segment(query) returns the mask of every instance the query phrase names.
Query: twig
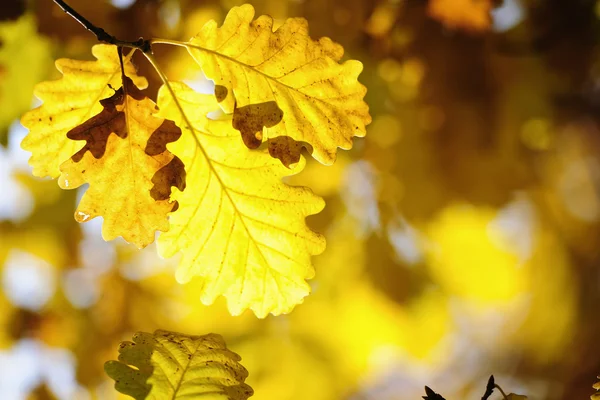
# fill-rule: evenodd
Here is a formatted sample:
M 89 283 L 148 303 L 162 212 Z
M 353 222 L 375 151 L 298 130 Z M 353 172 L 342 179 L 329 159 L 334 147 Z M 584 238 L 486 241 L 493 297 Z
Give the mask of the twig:
M 108 34 L 105 30 L 94 25 L 62 0 L 53 0 L 65 13 L 69 15 L 82 25 L 86 29 L 94 34 L 99 42 L 102 42 L 115 45 L 121 47 L 125 47 L 138 49 L 145 53 L 151 53 L 152 51 L 150 41 L 141 38 L 134 42 L 123 41 L 118 39 L 112 35 Z

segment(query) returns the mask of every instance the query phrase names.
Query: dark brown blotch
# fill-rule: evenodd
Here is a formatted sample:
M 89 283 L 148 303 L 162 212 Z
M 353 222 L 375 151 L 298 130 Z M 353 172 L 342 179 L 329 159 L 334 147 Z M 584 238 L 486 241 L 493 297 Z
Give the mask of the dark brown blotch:
M 167 200 L 170 198 L 173 185 L 183 192 L 186 186 L 186 175 L 184 163 L 179 158 L 175 156 L 169 163 L 161 168 L 153 175 L 152 180 L 153 186 L 150 192 L 151 197 L 156 201 Z M 175 202 L 173 211 L 177 209 L 177 203 Z
M 290 137 L 286 136 L 280 136 L 268 140 L 268 149 L 271 156 L 280 160 L 286 167 L 290 168 L 290 165 L 295 164 L 300 160 L 302 149 L 305 146 L 311 154 L 312 152 L 312 146 L 305 142 L 297 141 Z
M 117 105 L 122 105 L 124 100 L 124 93 L 122 88 L 116 91 L 114 95 L 105 99 L 99 101 L 104 108 L 100 113 L 78 126 L 67 132 L 67 137 L 72 140 L 85 140 L 86 144 L 83 148 L 72 156 L 73 161 L 78 162 L 83 158 L 84 154 L 88 151 L 97 159 L 101 158 L 105 152 L 108 139 L 111 133 L 114 133 L 123 139 L 127 137 L 127 128 L 125 118 L 125 113 L 116 109 Z
M 219 85 L 215 85 L 214 93 L 216 98 L 218 102 L 222 102 L 227 96 L 228 92 L 228 90 L 225 86 Z
M 280 109 L 275 101 L 270 101 L 257 104 L 252 104 L 242 107 L 235 107 L 233 115 L 233 127 L 240 132 L 243 140 L 246 146 L 251 149 L 255 149 L 259 147 L 262 142 L 262 137 L 263 127 L 272 127 L 278 124 L 283 119 L 283 111 Z
M 164 120 L 162 124 L 153 132 L 148 140 L 144 150 L 147 155 L 154 156 L 162 153 L 167 150 L 166 145 L 169 143 L 174 142 L 180 138 L 182 134 L 181 130 L 172 120 Z

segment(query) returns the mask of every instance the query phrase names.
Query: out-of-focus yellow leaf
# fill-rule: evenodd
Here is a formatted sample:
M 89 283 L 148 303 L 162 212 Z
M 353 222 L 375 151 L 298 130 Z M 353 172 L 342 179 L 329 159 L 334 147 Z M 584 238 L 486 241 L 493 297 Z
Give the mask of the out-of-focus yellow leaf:
M 111 240 L 119 236 L 141 248 L 153 242 L 156 230 L 165 231 L 169 229 L 167 214 L 178 205 L 170 201 L 171 187 L 176 186 L 182 191 L 185 187 L 185 172 L 183 163 L 165 148 L 167 143 L 175 141 L 181 136 L 181 130 L 172 122 L 155 116 L 156 105 L 138 89 L 129 78 L 124 77 L 124 86 L 107 99 L 101 100 L 104 111 L 67 133 L 69 139 L 86 141 L 85 146 L 60 166 L 61 174 L 58 184 L 65 189 L 74 189 L 86 183 L 91 185 L 80 201 L 74 217 L 79 222 L 84 222 L 101 215 L 104 219 L 102 232 L 104 240 Z
M 116 89 L 121 86 L 121 72 L 116 46 L 100 44 L 93 47 L 92 52 L 97 61 L 84 61 L 68 59 L 60 59 L 56 61 L 56 67 L 63 75 L 62 79 L 40 83 L 35 87 L 34 94 L 44 102 L 41 106 L 24 114 L 20 122 L 31 131 L 21 143 L 22 149 L 33 152 L 29 162 L 33 169 L 33 174 L 37 176 L 48 176 L 55 178 L 60 175 L 59 166 L 84 146 L 82 142 L 68 140 L 66 133 L 101 112 L 103 108 L 99 101 L 113 95 L 114 91 L 110 86 Z M 128 60 L 125 64 L 125 72 L 133 81 L 136 86 L 142 89 L 148 85 L 146 79 L 136 75 L 134 66 Z
M 242 359 L 235 353 L 227 349 L 225 342 L 220 335 L 212 334 L 201 336 L 193 336 L 161 330 L 157 330 L 152 334 L 138 331 L 133 337 L 133 342 L 122 342 L 119 348 L 119 361 L 108 361 L 105 365 L 105 372 L 116 381 L 115 386 L 117 390 L 138 400 L 147 399 L 185 399 L 244 400 L 253 395 L 253 389 L 244 383 L 248 375 L 247 370 L 238 362 Z
M 26 110 L 32 105 L 34 85 L 46 76 L 51 60 L 50 53 L 51 47 L 49 41 L 37 33 L 34 15 L 26 14 L 15 21 L 0 22 L 0 137 L 5 132 L 6 128 Z
M 304 18 L 289 18 L 280 28 L 273 32 L 273 19 L 269 16 L 262 16 L 253 21 L 255 10 L 250 4 L 231 9 L 221 27 L 214 21 L 209 21 L 187 45 L 190 53 L 198 62 L 206 75 L 218 85 L 215 92 L 223 110 L 228 113 L 234 113 L 234 122 L 249 147 L 258 147 L 263 140 L 263 132 L 268 141 L 271 154 L 280 159 L 287 165 L 294 163 L 299 158 L 302 145 L 312 151 L 313 157 L 324 164 L 333 164 L 338 146 L 348 150 L 352 145 L 352 136 L 365 136 L 365 125 L 371 121 L 367 106 L 363 99 L 367 89 L 356 80 L 362 69 L 362 64 L 354 59 L 338 64 L 343 54 L 343 48 L 328 38 L 313 41 L 308 35 L 308 25 Z M 242 123 L 236 123 L 238 115 Z
M 169 150 L 181 158 L 186 166 L 188 188 L 183 192 L 174 189 L 173 199 L 178 201 L 179 209 L 170 216 L 170 231 L 161 235 L 158 242 L 159 252 L 167 258 L 182 250 L 183 256 L 176 275 L 179 282 L 186 282 L 196 276 L 203 280 L 205 286 L 199 295 L 205 304 L 211 304 L 219 294 L 227 297 L 229 310 L 236 315 L 249 307 L 260 317 L 288 312 L 308 294 L 310 289 L 305 280 L 315 274 L 309 257 L 324 250 L 324 239 L 306 226 L 304 217 L 321 211 L 324 201 L 306 188 L 292 188 L 280 180 L 291 172 L 264 151 L 249 151 L 240 140 L 229 119 L 217 121 L 206 119 L 206 113 L 218 107 L 213 96 L 198 94 L 184 84 L 172 83 L 173 90 L 183 109 L 178 109 L 171 95 L 164 86 L 159 92 L 158 101 L 162 116 L 175 121 L 184 131 L 182 138 L 169 146 Z M 191 133 L 183 119 L 183 111 L 195 130 Z M 303 160 L 292 172 L 300 172 L 304 164 Z
M 515 394 L 514 393 L 510 393 L 507 397 L 507 400 L 527 400 L 527 396 Z
M 600 380 L 593 385 L 593 388 L 599 392 L 592 395 L 591 396 L 591 400 L 600 400 Z M 600 375 L 596 378 L 600 379 Z
M 472 32 L 480 32 L 488 30 L 491 24 L 491 13 L 492 4 L 491 0 L 429 0 L 427 11 L 430 17 L 438 20 L 447 27 L 453 29 L 462 29 Z

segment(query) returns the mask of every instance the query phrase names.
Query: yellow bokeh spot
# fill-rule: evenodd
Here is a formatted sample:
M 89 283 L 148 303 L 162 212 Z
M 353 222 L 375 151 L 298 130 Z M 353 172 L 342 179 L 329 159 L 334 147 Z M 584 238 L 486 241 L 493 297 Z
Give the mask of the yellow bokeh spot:
M 381 148 L 386 148 L 392 146 L 400 140 L 402 136 L 402 127 L 398 118 L 389 114 L 383 114 L 376 117 L 374 121 L 368 129 L 369 138 Z
M 509 245 L 502 243 L 503 235 L 491 223 L 498 214 L 495 210 L 487 208 L 477 208 L 465 205 L 454 205 L 445 209 L 431 224 L 428 230 L 428 243 L 426 256 L 429 268 L 434 280 L 449 294 L 476 301 L 480 304 L 501 303 L 511 300 L 523 289 L 525 277 L 516 252 L 509 251 Z
M 388 58 L 380 62 L 378 66 L 378 73 L 381 78 L 385 81 L 390 83 L 397 81 L 401 77 L 402 73 L 402 65 L 396 60 L 392 58 Z
M 551 144 L 551 125 L 548 119 L 533 118 L 524 123 L 521 129 L 521 139 L 524 145 L 534 150 L 547 150 Z

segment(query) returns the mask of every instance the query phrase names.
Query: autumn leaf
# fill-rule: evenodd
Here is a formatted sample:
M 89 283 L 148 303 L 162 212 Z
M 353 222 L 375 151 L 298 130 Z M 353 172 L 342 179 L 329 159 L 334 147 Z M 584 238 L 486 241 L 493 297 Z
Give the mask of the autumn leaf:
M 172 198 L 179 202 L 179 209 L 170 216 L 171 229 L 159 237 L 158 248 L 162 256 L 169 257 L 181 251 L 183 255 L 176 275 L 179 282 L 187 282 L 196 276 L 203 280 L 203 289 L 199 294 L 203 303 L 210 304 L 221 294 L 227 298 L 230 312 L 236 316 L 249 307 L 260 317 L 288 312 L 310 292 L 306 280 L 315 274 L 309 257 L 324 251 L 324 239 L 306 226 L 304 217 L 321 211 L 324 201 L 306 188 L 291 187 L 280 181 L 284 176 L 299 172 L 303 167 L 303 160 L 291 171 L 265 151 L 247 149 L 232 126 L 231 117 L 223 120 L 208 120 L 205 114 L 219 108 L 214 96 L 198 94 L 182 83 L 171 83 L 172 87 L 182 109 L 178 109 L 173 97 L 164 86 L 159 90 L 158 103 L 162 117 L 174 120 L 184 131 L 182 138 L 169 146 L 169 150 L 181 158 L 186 166 L 188 190 L 181 192 L 175 189 Z M 194 129 L 191 133 L 182 115 L 186 115 Z
M 244 382 L 248 375 L 247 371 L 239 362 L 242 358 L 228 349 L 222 337 L 216 334 L 210 334 L 202 336 L 193 336 L 161 330 L 157 330 L 152 334 L 138 331 L 133 337 L 133 341 L 122 342 L 119 347 L 119 361 L 108 361 L 105 365 L 105 371 L 115 382 L 115 389 L 138 400 L 147 399 L 199 399 L 244 400 L 253 395 L 253 389 Z
M 31 106 L 35 84 L 46 77 L 48 68 L 52 61 L 50 54 L 50 44 L 48 40 L 37 33 L 36 21 L 33 15 L 26 14 L 14 21 L 0 21 L 0 138 L 2 138 L 9 125 Z
M 527 400 L 527 396 L 511 393 L 507 396 L 507 400 Z
M 300 150 L 303 145 L 310 149 L 314 158 L 325 164 L 333 164 L 337 148 L 349 149 L 352 145 L 352 136 L 365 136 L 365 125 L 371 121 L 367 106 L 363 99 L 367 89 L 356 80 L 362 69 L 362 64 L 354 59 L 338 64 L 343 54 L 343 47 L 324 37 L 315 42 L 308 35 L 307 21 L 302 18 L 289 18 L 280 28 L 273 32 L 273 19 L 269 16 L 262 16 L 253 21 L 255 11 L 251 5 L 245 4 L 231 9 L 221 27 L 214 21 L 209 21 L 187 45 L 189 52 L 199 64 L 206 76 L 214 81 L 217 86 L 215 93 L 225 113 L 234 113 L 234 121 L 244 108 L 251 106 L 266 106 L 254 108 L 252 116 L 254 123 L 238 125 L 246 143 L 257 143 L 283 136 L 289 137 L 289 147 L 280 141 L 270 147 L 272 155 L 282 159 L 286 164 L 299 159 Z M 279 109 L 274 109 L 268 104 L 276 104 Z
M 185 186 L 185 173 L 182 161 L 166 150 L 166 144 L 180 138 L 181 130 L 172 122 L 155 116 L 157 110 L 155 104 L 138 89 L 129 78 L 125 77 L 125 86 L 116 91 L 112 97 L 100 101 L 105 110 L 67 133 L 68 138 L 74 140 L 85 140 L 87 144 L 60 167 L 62 174 L 59 179 L 59 185 L 66 190 L 75 188 L 90 182 L 90 186 L 83 196 L 75 213 L 75 219 L 80 223 L 101 215 L 104 219 L 102 234 L 105 240 L 111 240 L 119 236 L 141 248 L 153 242 L 156 230 L 166 231 L 170 227 L 166 215 L 178 205 L 170 201 L 171 185 L 183 190 Z
M 56 61 L 56 68 L 64 74 L 60 80 L 42 82 L 35 87 L 34 94 L 44 102 L 41 106 L 24 114 L 20 122 L 30 131 L 21 144 L 22 149 L 33 152 L 29 162 L 33 169 L 33 174 L 40 177 L 47 176 L 55 178 L 60 175 L 59 166 L 82 148 L 84 143 L 67 139 L 67 132 L 101 112 L 103 108 L 99 101 L 113 95 L 114 91 L 110 86 L 118 89 L 121 85 L 121 71 L 116 46 L 102 44 L 93 46 L 92 51 L 97 61 L 84 61 L 68 59 L 60 59 Z M 136 86 L 142 89 L 148 85 L 146 79 L 136 75 L 134 66 L 128 60 L 125 64 L 125 72 L 133 81 Z
M 593 385 L 593 387 L 598 393 L 591 395 L 591 399 L 594 400 L 599 400 L 600 398 L 600 380 Z M 596 378 L 600 379 L 600 375 Z

